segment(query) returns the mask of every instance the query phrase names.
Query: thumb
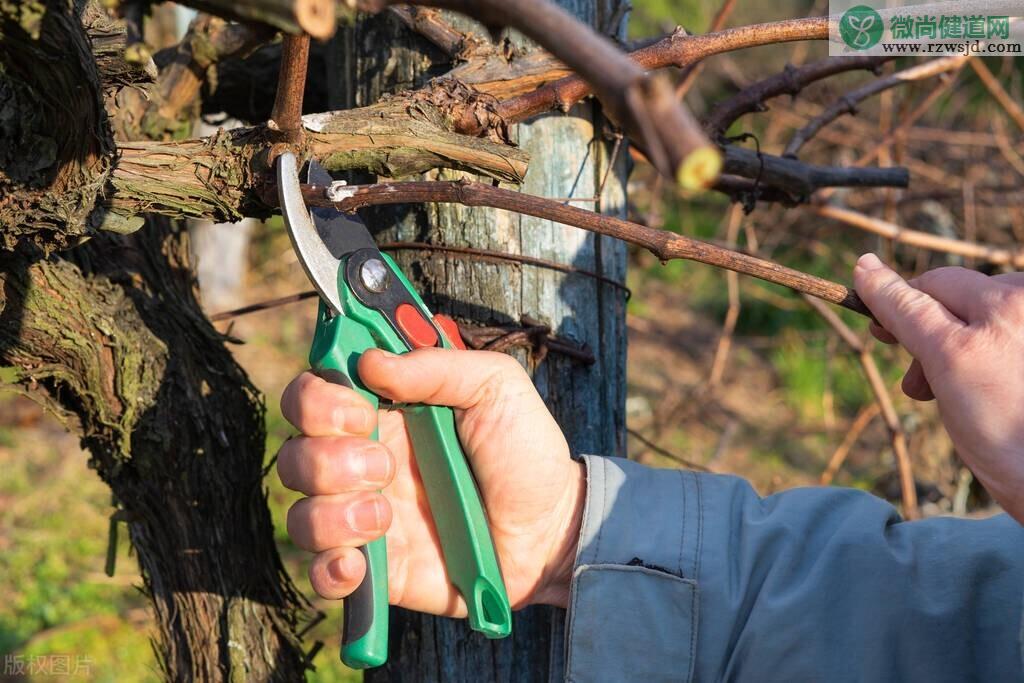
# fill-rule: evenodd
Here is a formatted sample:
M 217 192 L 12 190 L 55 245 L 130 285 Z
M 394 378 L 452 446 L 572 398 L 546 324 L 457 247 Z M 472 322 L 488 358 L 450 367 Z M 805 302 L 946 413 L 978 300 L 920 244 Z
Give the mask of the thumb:
M 397 402 L 450 406 L 461 409 L 472 408 L 495 393 L 499 387 L 503 390 L 527 377 L 519 363 L 505 354 L 486 351 L 470 351 L 434 348 L 423 348 L 399 355 L 391 354 L 377 349 L 366 351 L 358 361 L 359 376 L 366 386 L 379 395 Z
M 883 264 L 875 254 L 862 255 L 853 271 L 856 290 L 877 320 L 889 332 L 916 358 L 928 366 L 928 358 L 935 354 L 946 340 L 953 334 L 964 327 L 964 323 L 939 302 L 924 292 L 911 286 L 897 273 Z

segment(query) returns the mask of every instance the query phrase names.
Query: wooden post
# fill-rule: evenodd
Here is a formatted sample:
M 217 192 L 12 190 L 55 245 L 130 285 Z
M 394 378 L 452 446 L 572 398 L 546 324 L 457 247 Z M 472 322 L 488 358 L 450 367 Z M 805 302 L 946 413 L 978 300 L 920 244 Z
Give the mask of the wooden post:
M 433 309 L 463 320 L 492 324 L 516 323 L 523 314 L 543 321 L 560 335 L 587 344 L 599 361 L 587 368 L 553 352 L 536 365 L 526 351 L 519 353 L 576 453 L 624 454 L 625 350 L 625 300 L 621 290 L 587 276 L 562 273 L 530 266 L 473 260 L 462 255 L 401 251 L 395 256 Z M 367 673 L 367 681 L 560 681 L 564 674 L 564 611 L 546 608 L 530 608 L 516 614 L 513 635 L 504 641 L 490 641 L 470 631 L 465 623 L 392 609 L 391 650 L 388 666 Z M 535 218 L 495 210 L 454 205 L 380 207 L 366 214 L 380 241 L 411 241 L 472 247 L 529 255 L 567 264 L 623 282 L 627 252 L 621 242 Z M 604 137 L 606 126 L 597 106 L 585 102 L 566 115 L 554 113 L 515 127 L 512 136 L 532 157 L 523 191 L 548 197 L 593 198 L 605 175 L 614 145 Z M 442 53 L 387 14 L 364 20 L 339 39 L 328 68 L 345 68 L 349 81 L 332 85 L 332 107 L 361 106 L 376 101 L 381 94 L 415 86 L 443 72 Z M 559 3 L 595 27 L 605 27 L 617 21 L 616 32 L 624 28 L 618 0 L 563 0 Z M 621 149 L 595 207 L 603 212 L 624 216 L 627 156 Z M 452 179 L 459 174 L 446 170 L 429 177 Z M 449 16 L 460 29 L 470 24 Z M 487 34 L 477 25 L 473 30 L 482 37 Z M 590 208 L 596 203 L 581 202 L 575 205 Z

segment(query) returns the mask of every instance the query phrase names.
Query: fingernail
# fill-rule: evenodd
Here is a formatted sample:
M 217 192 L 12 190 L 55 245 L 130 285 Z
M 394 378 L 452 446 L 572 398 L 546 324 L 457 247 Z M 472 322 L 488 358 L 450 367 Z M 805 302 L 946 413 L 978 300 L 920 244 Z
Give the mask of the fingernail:
M 866 253 L 859 258 L 856 265 L 861 269 L 870 271 L 879 269 L 884 267 L 884 265 L 874 253 Z
M 345 557 L 338 557 L 328 562 L 327 567 L 327 571 L 331 579 L 336 583 L 341 583 L 345 581 L 347 576 Z
M 386 481 L 390 473 L 390 459 L 387 452 L 384 447 L 377 443 L 374 443 L 364 449 L 360 456 L 362 469 L 361 476 L 362 481 L 373 484 L 380 483 Z
M 347 514 L 347 520 L 349 525 L 353 530 L 366 533 L 378 531 L 382 525 L 383 513 L 379 500 L 375 498 L 360 502 L 349 507 Z
M 335 409 L 333 417 L 335 426 L 346 432 L 361 434 L 366 432 L 371 424 L 372 418 L 371 412 L 367 407 L 361 406 L 345 406 Z
M 343 583 L 349 580 L 357 574 L 359 570 L 357 557 L 353 555 L 344 555 L 328 562 L 327 567 L 328 576 L 336 583 Z
M 390 358 L 397 357 L 397 354 L 394 353 L 383 349 L 378 349 L 379 352 L 386 357 Z

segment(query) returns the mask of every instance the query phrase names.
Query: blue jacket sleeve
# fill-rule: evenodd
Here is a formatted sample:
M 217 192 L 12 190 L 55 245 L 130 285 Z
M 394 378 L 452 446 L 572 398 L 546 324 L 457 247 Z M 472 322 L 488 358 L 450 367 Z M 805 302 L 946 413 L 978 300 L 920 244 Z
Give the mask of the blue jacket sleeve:
M 571 681 L 612 680 L 677 681 L 1024 681 L 1021 628 L 1024 609 L 1024 529 L 1005 514 L 979 521 L 943 517 L 904 523 L 890 504 L 863 492 L 836 488 L 804 488 L 760 498 L 742 478 L 649 468 L 619 459 L 587 456 L 588 494 L 567 622 L 567 679 Z

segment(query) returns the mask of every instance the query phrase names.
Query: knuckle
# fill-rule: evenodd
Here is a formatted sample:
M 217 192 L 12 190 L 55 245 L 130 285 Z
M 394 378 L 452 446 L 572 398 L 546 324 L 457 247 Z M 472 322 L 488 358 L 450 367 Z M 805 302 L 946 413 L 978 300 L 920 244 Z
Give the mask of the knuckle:
M 518 375 L 524 372 L 520 363 L 514 358 L 508 354 L 490 351 L 492 352 L 487 352 L 493 356 L 492 362 L 504 373 L 511 375 Z
M 325 486 L 330 480 L 329 439 L 312 437 L 297 436 L 290 439 L 282 445 L 278 457 L 278 472 L 282 482 L 287 488 L 303 491 L 308 494 L 321 494 Z
M 495 366 L 495 371 L 489 378 L 489 382 L 498 386 L 517 387 L 525 382 L 532 386 L 532 381 L 521 363 L 513 356 L 503 353 L 496 353 Z
M 891 298 L 898 289 L 901 282 L 900 278 L 894 274 L 890 275 L 881 273 L 868 276 L 865 289 L 877 299 L 883 299 Z
M 308 574 L 311 586 L 317 594 L 326 599 L 339 599 L 347 596 L 354 587 L 347 576 L 343 581 L 339 581 L 332 577 L 328 565 L 333 558 L 325 553 L 319 553 L 309 567 Z
M 931 301 L 927 296 L 917 290 L 910 288 L 900 288 L 895 282 L 886 286 L 883 292 L 893 303 L 893 307 L 898 314 L 904 317 L 908 317 L 918 315 Z
M 855 275 L 858 289 L 869 293 L 879 294 L 886 287 L 899 280 L 899 276 L 892 272 L 888 271 L 864 271 L 858 270 Z
M 283 391 L 280 400 L 280 408 L 285 418 L 294 425 L 294 418 L 297 411 L 297 407 L 304 384 L 304 377 L 306 373 L 302 373 L 290 381 Z
M 310 565 L 308 571 L 308 575 L 310 583 L 314 591 L 322 597 L 330 599 L 336 594 L 334 587 L 334 582 L 330 579 L 325 561 L 318 556 Z
M 303 442 L 299 457 L 301 461 L 298 465 L 302 475 L 310 489 L 319 492 L 328 478 L 328 459 L 325 452 L 327 444 L 325 439 L 307 438 Z
M 306 498 L 307 504 L 305 508 L 303 526 L 311 550 L 315 551 L 327 547 L 326 538 L 326 533 L 330 526 L 327 520 L 329 509 L 322 502 L 312 498 Z
M 309 499 L 303 498 L 292 505 L 289 509 L 286 516 L 286 528 L 289 536 L 295 544 L 301 548 L 308 548 L 311 535 L 308 505 Z
M 297 438 L 292 438 L 285 441 L 279 449 L 277 458 L 276 467 L 279 479 L 286 488 L 292 489 L 296 483 L 295 478 L 295 452 Z
M 381 493 L 374 493 L 378 501 L 380 507 L 383 526 L 386 529 L 390 527 L 393 520 L 394 514 L 390 501 Z
M 306 499 L 309 503 L 306 507 L 304 524 L 305 537 L 308 543 L 307 549 L 314 552 L 318 552 L 336 545 L 335 539 L 337 534 L 338 526 L 335 521 L 336 515 L 336 505 L 330 501 L 322 498 L 314 497 Z

